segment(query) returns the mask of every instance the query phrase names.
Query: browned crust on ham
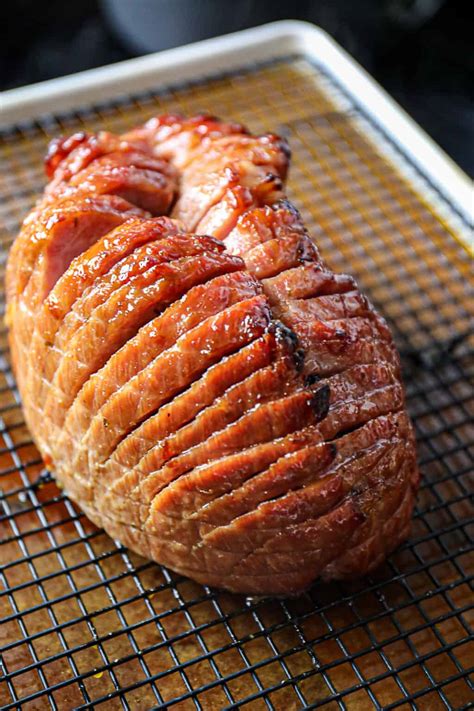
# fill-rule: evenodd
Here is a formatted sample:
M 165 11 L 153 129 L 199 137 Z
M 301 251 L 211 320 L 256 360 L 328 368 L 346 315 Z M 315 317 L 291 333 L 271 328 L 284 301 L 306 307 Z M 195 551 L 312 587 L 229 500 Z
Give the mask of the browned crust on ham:
M 286 595 L 300 593 L 318 577 L 336 579 L 361 575 L 377 566 L 407 535 L 418 479 L 413 431 L 405 407 L 398 355 L 388 328 L 350 276 L 333 273 L 322 260 L 296 209 L 284 197 L 290 154 L 285 140 L 275 135 L 252 136 L 243 126 L 205 115 L 188 118 L 173 114 L 157 117 L 125 135 L 79 133 L 52 141 L 45 163 L 50 185 L 26 221 L 11 251 L 7 267 L 7 318 L 13 363 L 28 423 L 46 463 L 91 519 L 134 550 L 200 582 L 243 593 Z

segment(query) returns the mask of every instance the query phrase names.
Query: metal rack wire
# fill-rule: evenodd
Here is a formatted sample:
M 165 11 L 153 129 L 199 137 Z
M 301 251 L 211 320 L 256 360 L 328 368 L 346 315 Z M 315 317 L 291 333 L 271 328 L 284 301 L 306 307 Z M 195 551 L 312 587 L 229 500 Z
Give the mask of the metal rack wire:
M 277 130 L 287 133 L 295 155 L 289 189 L 330 266 L 352 272 L 389 321 L 402 352 L 409 407 L 416 426 L 423 480 L 411 538 L 371 578 L 348 584 L 316 585 L 302 598 L 285 600 L 245 599 L 201 587 L 131 553 L 96 529 L 59 489 L 43 466 L 25 427 L 9 362 L 5 331 L 0 331 L 0 484 L 1 488 L 0 611 L 3 644 L 0 660 L 0 705 L 6 709 L 126 708 L 175 707 L 182 709 L 262 708 L 419 709 L 468 708 L 473 697 L 474 651 L 472 645 L 473 516 L 469 498 L 474 446 L 472 419 L 474 362 L 469 334 L 469 257 L 455 236 L 464 227 L 460 216 L 386 136 L 338 86 L 335 79 L 298 56 L 195 82 L 13 127 L 3 133 L 0 181 L 1 263 L 25 213 L 42 187 L 41 158 L 49 137 L 81 127 L 120 130 L 158 112 L 176 108 L 189 113 L 204 109 L 248 123 L 253 130 Z

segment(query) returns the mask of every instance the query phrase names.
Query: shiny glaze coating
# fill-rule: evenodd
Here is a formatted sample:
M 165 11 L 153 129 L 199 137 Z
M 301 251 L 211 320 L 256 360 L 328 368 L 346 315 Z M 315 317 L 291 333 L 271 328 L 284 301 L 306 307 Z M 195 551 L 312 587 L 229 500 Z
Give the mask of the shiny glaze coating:
M 12 358 L 29 426 L 47 465 L 92 520 L 134 550 L 200 582 L 250 594 L 297 595 L 319 577 L 330 579 L 361 575 L 377 566 L 407 535 L 418 479 L 413 432 L 405 408 L 398 356 L 388 328 L 350 276 L 332 273 L 324 264 L 299 215 L 283 193 L 291 154 L 285 140 L 275 135 L 253 136 L 243 126 L 207 115 L 189 118 L 166 114 L 124 135 L 78 133 L 52 142 L 45 163 L 49 187 L 26 221 L 11 251 L 7 269 L 7 317 Z

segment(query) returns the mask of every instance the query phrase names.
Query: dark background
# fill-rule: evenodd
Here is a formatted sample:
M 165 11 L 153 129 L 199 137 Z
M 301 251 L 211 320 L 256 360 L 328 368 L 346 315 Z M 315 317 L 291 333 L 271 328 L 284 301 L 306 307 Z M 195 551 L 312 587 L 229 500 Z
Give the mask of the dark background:
M 468 174 L 474 175 L 474 127 L 472 25 L 468 18 L 468 3 L 455 0 L 295 0 L 284 3 L 273 0 L 93 0 L 60 1 L 19 0 L 0 4 L 0 26 L 6 29 L 0 44 L 0 88 L 7 89 L 106 64 L 150 51 L 278 19 L 306 19 L 322 26 L 363 65 Z M 147 42 L 139 29 L 140 17 L 145 17 L 146 27 L 153 29 Z M 128 12 L 131 17 L 121 26 L 114 9 L 118 5 L 122 16 Z

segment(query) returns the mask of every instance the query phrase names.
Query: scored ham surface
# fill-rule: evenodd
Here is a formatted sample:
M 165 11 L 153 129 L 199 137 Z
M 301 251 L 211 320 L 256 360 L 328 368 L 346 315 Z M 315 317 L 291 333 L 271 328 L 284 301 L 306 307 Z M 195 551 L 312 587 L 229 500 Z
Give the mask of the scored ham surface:
M 332 272 L 321 259 L 298 214 L 283 194 L 290 154 L 285 140 L 271 134 L 255 137 L 242 126 L 206 116 L 165 115 L 123 135 L 78 133 L 52 142 L 45 163 L 50 182 L 43 197 L 27 218 L 10 252 L 7 268 L 7 319 L 13 366 L 22 398 L 26 420 L 47 466 L 91 519 L 130 548 L 200 582 L 248 594 L 287 595 L 302 592 L 317 578 L 334 579 L 363 575 L 379 564 L 407 535 L 419 479 L 412 427 L 405 408 L 398 355 L 387 326 L 349 276 Z

